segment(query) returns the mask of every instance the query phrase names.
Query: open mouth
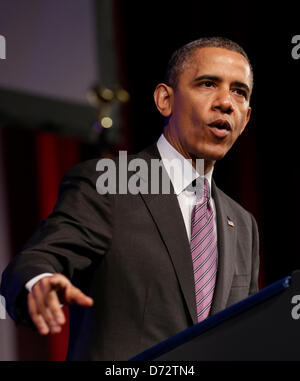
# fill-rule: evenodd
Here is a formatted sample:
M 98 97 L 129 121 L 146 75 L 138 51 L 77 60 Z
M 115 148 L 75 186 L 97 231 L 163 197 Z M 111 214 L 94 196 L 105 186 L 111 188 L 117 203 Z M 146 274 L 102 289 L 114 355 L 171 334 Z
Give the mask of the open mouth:
M 229 122 L 226 120 L 222 119 L 218 119 L 209 124 L 210 127 L 214 127 L 220 130 L 225 130 L 229 131 L 231 130 L 231 126 Z
M 232 128 L 231 129 L 231 125 L 227 120 L 221 119 L 217 119 L 208 125 L 215 136 L 219 138 L 223 138 L 227 136 L 230 132 Z

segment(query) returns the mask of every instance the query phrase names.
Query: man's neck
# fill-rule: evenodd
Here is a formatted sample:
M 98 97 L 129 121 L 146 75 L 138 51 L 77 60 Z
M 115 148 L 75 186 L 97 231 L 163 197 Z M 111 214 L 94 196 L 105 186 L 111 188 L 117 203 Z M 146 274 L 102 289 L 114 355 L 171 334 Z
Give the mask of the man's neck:
M 196 169 L 196 160 L 199 159 L 203 159 L 202 157 L 197 157 L 185 151 L 180 142 L 178 138 L 173 136 L 170 132 L 168 128 L 165 128 L 163 132 L 164 135 L 167 140 L 181 155 L 187 159 L 192 159 L 192 164 L 195 169 Z M 213 167 L 215 163 L 214 161 L 208 160 L 204 158 L 204 170 L 204 174 L 207 174 Z

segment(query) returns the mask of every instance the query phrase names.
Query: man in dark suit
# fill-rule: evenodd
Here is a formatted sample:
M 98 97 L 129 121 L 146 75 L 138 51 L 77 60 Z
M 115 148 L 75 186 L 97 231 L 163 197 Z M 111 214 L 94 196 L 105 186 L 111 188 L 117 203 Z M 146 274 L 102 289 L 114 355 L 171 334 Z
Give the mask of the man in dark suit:
M 156 144 L 128 160 L 143 160 L 149 169 L 154 159 L 177 160 L 185 166 L 188 161 L 192 170 L 187 173 L 176 167 L 172 170 L 163 164 L 162 172 L 171 182 L 170 192 L 122 192 L 118 183 L 115 192 L 104 192 L 104 183 L 99 182 L 99 164 L 96 159 L 79 164 L 68 172 L 61 182 L 59 198 L 54 210 L 23 250 L 9 265 L 3 274 L 1 292 L 5 296 L 8 312 L 18 323 L 33 324 L 42 335 L 59 332 L 65 322 L 60 303 L 70 304 L 70 337 L 68 360 L 125 360 L 202 320 L 199 306 L 203 300 L 209 300 L 204 309 L 207 314 L 213 314 L 258 291 L 258 233 L 254 217 L 221 191 L 212 180 L 213 165 L 226 154 L 248 123 L 251 110 L 249 105 L 253 82 L 252 69 L 245 52 L 234 42 L 221 38 L 209 38 L 195 41 L 178 50 L 171 58 L 165 82 L 158 85 L 153 96 L 159 112 L 166 118 L 163 134 Z M 191 244 L 196 234 L 192 233 L 195 222 L 192 217 L 195 204 L 199 205 L 193 182 L 201 176 L 205 179 L 207 201 L 203 204 L 211 213 L 211 228 L 204 239 L 215 233 L 210 242 L 216 241 L 216 246 L 210 253 L 214 260 L 201 279 L 215 266 L 215 270 L 202 288 L 209 284 L 209 291 L 199 302 L 196 298 L 198 294 L 194 263 L 191 253 Z M 135 171 L 136 183 L 150 185 L 154 174 Z M 197 159 L 204 160 L 204 175 L 195 171 Z M 116 174 L 120 170 L 116 159 Z

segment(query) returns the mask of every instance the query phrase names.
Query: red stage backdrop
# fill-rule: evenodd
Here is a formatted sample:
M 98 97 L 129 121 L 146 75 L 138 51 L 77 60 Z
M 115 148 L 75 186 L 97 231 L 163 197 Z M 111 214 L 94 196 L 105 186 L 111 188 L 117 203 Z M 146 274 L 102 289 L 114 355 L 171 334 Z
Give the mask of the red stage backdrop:
M 58 190 L 59 184 L 65 172 L 80 161 L 80 146 L 77 140 L 60 136 L 45 132 L 41 132 L 36 135 L 37 174 L 38 199 L 39 213 L 40 220 L 46 218 L 51 212 L 57 200 Z M 49 350 L 49 360 L 56 361 L 63 361 L 66 357 L 69 331 L 68 326 L 68 307 L 62 307 L 67 318 L 67 322 L 60 334 L 48 336 Z

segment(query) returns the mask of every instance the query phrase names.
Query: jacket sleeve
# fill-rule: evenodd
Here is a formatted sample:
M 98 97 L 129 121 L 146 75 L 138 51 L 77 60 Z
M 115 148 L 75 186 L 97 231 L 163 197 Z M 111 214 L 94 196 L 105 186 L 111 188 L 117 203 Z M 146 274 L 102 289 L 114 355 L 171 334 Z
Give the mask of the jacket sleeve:
M 79 164 L 68 172 L 61 181 L 58 199 L 53 211 L 41 224 L 39 228 L 31 238 L 22 251 L 12 260 L 3 273 L 0 292 L 5 298 L 8 314 L 18 323 L 28 323 L 27 306 L 27 291 L 24 287 L 27 281 L 44 272 L 55 273 L 61 273 L 71 279 L 76 271 L 81 271 L 87 269 L 94 263 L 100 260 L 110 247 L 112 226 L 111 199 L 109 195 L 98 195 L 96 188 L 96 180 L 97 176 L 95 159 L 87 162 Z

